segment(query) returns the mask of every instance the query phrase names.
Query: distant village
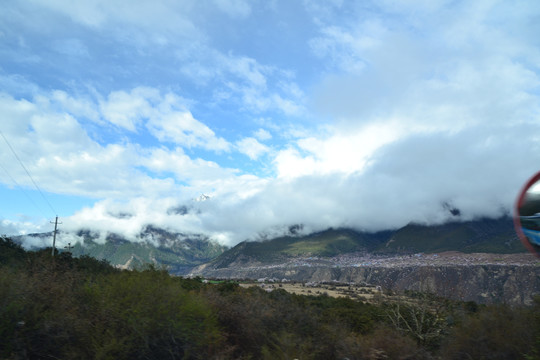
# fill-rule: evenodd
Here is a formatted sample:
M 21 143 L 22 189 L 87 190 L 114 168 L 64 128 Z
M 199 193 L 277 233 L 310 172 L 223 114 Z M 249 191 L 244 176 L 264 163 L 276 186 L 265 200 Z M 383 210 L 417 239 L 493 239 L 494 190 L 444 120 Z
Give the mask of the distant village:
M 342 255 L 330 258 L 316 257 L 309 257 L 295 258 L 282 263 L 244 267 L 244 270 L 253 269 L 268 269 L 298 267 L 305 267 L 320 266 L 337 268 L 344 267 L 368 267 L 395 268 L 417 266 L 471 266 L 480 265 L 523 266 L 540 265 L 540 260 L 533 255 L 528 253 L 508 254 L 475 253 L 469 254 L 455 252 L 446 252 L 442 253 L 428 254 L 421 253 L 398 256 L 389 256 L 366 254 L 368 253 Z

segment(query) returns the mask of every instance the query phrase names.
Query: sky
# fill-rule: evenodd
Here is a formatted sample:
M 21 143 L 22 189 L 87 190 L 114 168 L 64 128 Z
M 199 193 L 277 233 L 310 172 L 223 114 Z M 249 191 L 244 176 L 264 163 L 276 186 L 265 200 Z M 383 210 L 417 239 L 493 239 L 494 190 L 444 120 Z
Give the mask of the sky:
M 517 194 L 527 179 L 540 170 L 540 3 L 536 1 L 434 1 L 180 0 L 89 0 L 81 2 L 66 0 L 4 0 L 0 17 L 0 234 L 17 235 L 54 230 L 53 219 L 59 215 L 60 242 L 77 241 L 72 232 L 87 228 L 104 239 L 109 232 L 121 234 L 131 241 L 143 241 L 139 234 L 149 224 L 185 234 L 202 234 L 225 245 L 286 234 L 294 224 L 301 234 L 340 226 L 366 231 L 400 228 L 411 222 L 430 224 L 510 214 Z

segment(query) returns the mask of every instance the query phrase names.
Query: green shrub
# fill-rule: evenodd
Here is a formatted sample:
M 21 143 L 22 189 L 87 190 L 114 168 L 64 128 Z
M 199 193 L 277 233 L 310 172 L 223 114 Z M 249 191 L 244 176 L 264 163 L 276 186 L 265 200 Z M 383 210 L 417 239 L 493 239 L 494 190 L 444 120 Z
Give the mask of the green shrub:
M 524 355 L 532 353 L 535 339 L 538 335 L 534 330 L 534 318 L 530 309 L 518 308 L 512 308 L 506 305 L 491 305 L 472 315 L 467 317 L 458 325 L 453 328 L 442 349 L 443 359 L 523 359 Z

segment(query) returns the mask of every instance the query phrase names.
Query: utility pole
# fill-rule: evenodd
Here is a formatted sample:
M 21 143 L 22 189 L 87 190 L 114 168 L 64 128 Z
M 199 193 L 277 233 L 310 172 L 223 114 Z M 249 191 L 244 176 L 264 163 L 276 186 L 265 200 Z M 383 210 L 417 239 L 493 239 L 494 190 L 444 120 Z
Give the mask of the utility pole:
M 54 258 L 55 246 L 56 236 L 57 232 L 57 228 L 58 224 L 62 224 L 63 223 L 58 223 L 58 216 L 56 216 L 55 223 L 54 221 L 55 227 L 53 234 L 53 242 L 52 251 L 52 255 Z M 52 221 L 51 223 L 53 223 Z

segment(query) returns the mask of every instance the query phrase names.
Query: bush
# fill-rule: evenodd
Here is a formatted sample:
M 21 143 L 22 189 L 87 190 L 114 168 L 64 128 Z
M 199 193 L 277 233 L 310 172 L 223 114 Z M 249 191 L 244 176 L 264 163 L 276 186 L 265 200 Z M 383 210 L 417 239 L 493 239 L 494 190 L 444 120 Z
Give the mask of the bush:
M 40 252 L 28 254 L 28 266 L 24 269 L 0 267 L 0 358 L 68 358 L 91 359 L 151 359 L 172 358 L 193 359 L 210 358 L 218 351 L 222 341 L 215 314 L 200 295 L 187 291 L 180 286 L 177 280 L 165 272 L 153 269 L 140 272 L 117 271 L 105 263 L 88 258 L 76 259 L 67 256 L 51 258 L 50 253 Z
M 93 316 L 92 325 L 94 331 L 90 334 L 92 351 L 99 358 L 112 358 L 159 359 L 163 358 L 204 359 L 208 358 L 216 352 L 221 342 L 220 332 L 217 326 L 217 320 L 211 309 L 201 297 L 185 290 L 171 277 L 165 272 L 153 270 L 138 272 L 124 272 L 107 276 L 101 281 L 86 287 L 83 294 L 91 303 L 86 316 Z
M 50 249 L 28 253 L 10 241 L 1 239 L 0 247 L 13 256 L 0 264 L 0 358 L 155 359 L 333 359 L 338 358 L 361 359 L 428 359 L 435 355 L 442 359 L 538 359 L 540 352 L 540 297 L 532 308 L 514 308 L 507 306 L 479 306 L 474 303 L 451 304 L 447 301 L 416 293 L 414 301 L 375 305 L 344 298 L 294 295 L 279 288 L 269 293 L 257 287 L 245 289 L 235 283 L 203 284 L 201 279 L 184 279 L 170 276 L 166 271 L 147 266 L 138 271 L 120 271 L 103 262 L 87 257 L 73 258 L 67 253 L 52 259 Z
M 518 308 L 514 309 L 506 305 L 493 305 L 485 308 L 481 311 L 467 317 L 458 325 L 454 327 L 442 348 L 443 359 L 522 359 L 524 355 L 532 353 L 536 336 L 533 327 L 534 316 L 530 309 Z

